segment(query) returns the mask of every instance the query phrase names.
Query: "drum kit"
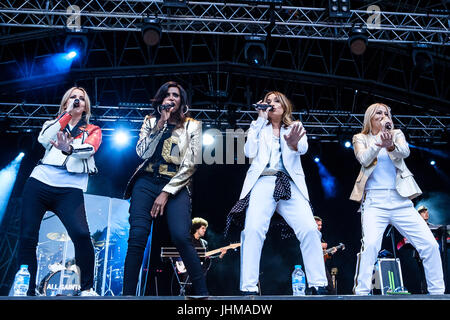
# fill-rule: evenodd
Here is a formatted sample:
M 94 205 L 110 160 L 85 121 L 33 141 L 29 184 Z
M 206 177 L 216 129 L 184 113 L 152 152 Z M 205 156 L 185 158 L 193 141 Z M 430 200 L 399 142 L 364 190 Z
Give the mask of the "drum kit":
M 77 294 L 80 289 L 80 269 L 76 264 L 74 258 L 70 257 L 69 250 L 70 237 L 65 233 L 51 232 L 46 235 L 47 240 L 38 244 L 37 257 L 38 266 L 36 278 L 37 280 L 38 294 L 42 296 L 72 296 Z M 108 261 L 114 262 L 104 269 L 104 258 L 107 246 L 107 242 L 103 240 L 98 241 L 92 240 L 95 256 L 94 281 L 94 290 L 99 293 L 103 291 L 104 295 L 114 295 L 117 291 L 121 290 L 123 277 L 123 264 L 115 263 L 112 254 L 112 249 L 108 255 Z M 106 277 L 100 276 L 106 272 Z M 111 247 L 111 241 L 108 246 Z
M 38 244 L 38 263 L 37 278 L 39 282 L 38 288 L 39 294 L 44 296 L 71 295 L 75 295 L 80 289 L 80 280 L 79 276 L 80 272 L 76 264 L 74 259 L 68 259 L 68 244 L 71 238 L 65 233 L 59 233 L 53 232 L 46 235 L 48 240 Z M 43 245 L 47 243 L 54 244 L 56 243 L 58 248 L 56 252 L 50 250 L 48 247 Z M 41 274 L 45 274 L 41 280 L 40 278 Z

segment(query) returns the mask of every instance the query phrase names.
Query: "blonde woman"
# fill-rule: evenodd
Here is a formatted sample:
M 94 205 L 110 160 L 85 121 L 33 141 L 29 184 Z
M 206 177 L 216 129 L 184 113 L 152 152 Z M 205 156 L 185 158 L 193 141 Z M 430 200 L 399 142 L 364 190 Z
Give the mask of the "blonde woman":
M 307 151 L 308 147 L 306 132 L 301 123 L 291 120 L 292 105 L 285 95 L 279 92 L 273 91 L 266 94 L 262 102 L 269 108 L 258 108 L 258 119 L 252 122 L 248 132 L 248 136 L 244 148 L 244 152 L 247 157 L 252 159 L 252 163 L 247 173 L 241 193 L 240 199 L 230 212 L 231 215 L 245 211 L 245 219 L 244 228 L 241 234 L 241 263 L 240 286 L 241 293 L 245 295 L 258 293 L 259 264 L 263 245 L 275 209 L 293 230 L 300 243 L 308 284 L 313 293 L 325 294 L 327 281 L 321 246 L 321 235 L 317 228 L 312 212 L 300 158 Z
M 362 132 L 353 136 L 353 143 L 355 155 L 362 167 L 355 183 L 350 199 L 361 203 L 362 238 L 362 245 L 356 269 L 354 288 L 354 293 L 358 295 L 366 295 L 370 293 L 372 273 L 381 245 L 384 231 L 389 224 L 393 225 L 417 250 L 423 262 L 429 294 L 443 294 L 445 290 L 442 267 L 438 245 L 427 225 L 414 208 L 412 201 L 410 200 L 420 195 L 421 191 L 407 167 L 404 160 L 410 153 L 408 144 L 401 130 L 394 129 L 390 109 L 386 104 L 376 103 L 368 107 L 365 113 Z
M 52 211 L 57 215 L 67 230 L 69 236 L 74 243 L 76 264 L 80 267 L 81 274 L 80 278 L 81 296 L 97 295 L 93 289 L 94 267 L 94 253 L 85 211 L 83 193 L 87 188 L 89 174 L 97 173 L 94 159 L 94 155 L 101 143 L 102 135 L 100 128 L 89 123 L 90 111 L 90 103 L 89 98 L 85 90 L 79 87 L 73 87 L 64 94 L 60 106 L 59 114 L 56 119 L 45 122 L 37 140 L 46 148 L 44 156 L 33 170 L 24 187 L 23 196 L 23 204 L 18 261 L 19 265 L 25 264 L 29 266 L 31 276 L 29 288 L 27 295 L 36 295 L 36 278 L 37 264 L 36 251 L 41 221 L 46 211 Z

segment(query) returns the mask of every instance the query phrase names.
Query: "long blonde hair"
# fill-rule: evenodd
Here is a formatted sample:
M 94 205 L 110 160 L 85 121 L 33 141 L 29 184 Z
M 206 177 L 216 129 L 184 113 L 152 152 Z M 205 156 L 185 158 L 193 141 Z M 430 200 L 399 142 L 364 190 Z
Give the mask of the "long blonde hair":
M 58 114 L 62 114 L 65 110 L 67 101 L 69 100 L 73 90 L 77 89 L 83 92 L 85 100 L 85 119 L 86 123 L 89 123 L 89 121 L 91 114 L 91 106 L 89 97 L 85 89 L 81 87 L 73 87 L 68 90 L 65 93 L 62 98 L 59 109 Z
M 375 114 L 377 107 L 383 107 L 387 109 L 388 115 L 392 122 L 392 119 L 391 110 L 386 104 L 380 103 L 375 103 L 371 105 L 366 109 L 364 116 L 363 128 L 361 132 L 363 134 L 368 134 L 372 131 L 371 120 L 372 118 Z
M 265 102 L 270 95 L 273 94 L 280 100 L 281 104 L 282 107 L 284 111 L 282 117 L 282 123 L 284 124 L 285 128 L 290 126 L 293 122 L 292 117 L 293 106 L 291 102 L 283 93 L 276 91 L 269 91 L 265 96 L 263 100 Z M 269 123 L 271 123 L 270 119 L 269 118 Z

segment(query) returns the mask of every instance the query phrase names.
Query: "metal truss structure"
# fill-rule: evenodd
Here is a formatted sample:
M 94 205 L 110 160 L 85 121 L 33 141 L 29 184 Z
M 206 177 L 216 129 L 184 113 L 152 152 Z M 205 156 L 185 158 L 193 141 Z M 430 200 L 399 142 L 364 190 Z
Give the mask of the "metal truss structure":
M 388 10 L 377 12 L 367 11 L 371 1 L 361 1 L 348 18 L 334 20 L 328 17 L 325 1 L 317 1 L 322 5 L 308 8 L 287 4 L 282 6 L 258 5 L 233 1 L 222 2 L 188 1 L 185 7 L 166 7 L 163 1 L 127 1 L 117 0 L 95 1 L 76 1 L 79 11 L 69 9 L 70 1 L 9 1 L 0 3 L 0 27 L 3 33 L 0 37 L 0 118 L 10 131 L 37 130 L 44 120 L 54 116 L 62 93 L 74 84 L 85 87 L 90 95 L 94 113 L 94 121 L 98 121 L 107 135 L 121 122 L 128 122 L 133 132 L 137 131 L 144 116 L 149 110 L 148 102 L 161 84 L 169 80 L 179 81 L 189 93 L 192 116 L 208 124 L 246 127 L 254 115 L 248 106 L 262 98 L 267 91 L 277 90 L 286 94 L 296 107 L 295 118 L 301 118 L 311 135 L 321 140 L 335 140 L 341 128 L 359 128 L 362 113 L 369 104 L 376 101 L 386 102 L 397 116 L 396 122 L 417 138 L 430 139 L 437 143 L 443 142 L 449 127 L 450 93 L 448 78 L 450 72 L 448 15 L 439 12 L 421 11 L 406 2 L 375 1 L 374 5 L 387 6 Z M 69 71 L 43 70 L 46 60 L 61 51 L 67 31 L 76 29 L 78 21 L 90 41 L 84 57 L 72 65 Z M 244 58 L 245 35 L 271 35 L 267 44 L 267 62 L 258 66 L 249 65 Z M 157 17 L 162 21 L 163 35 L 159 46 L 152 48 L 144 45 L 139 28 L 143 17 Z M 352 27 L 369 22 L 369 46 L 364 56 L 353 56 L 346 42 Z M 412 43 L 429 45 L 434 67 L 427 72 L 417 71 L 412 62 Z
M 348 139 L 362 128 L 364 115 L 347 112 L 324 110 L 311 110 L 307 112 L 293 112 L 294 119 L 300 120 L 306 128 L 310 139 L 328 142 L 334 142 L 344 139 Z M 104 135 L 109 137 L 115 130 L 122 129 L 128 130 L 132 136 L 137 137 L 144 117 L 148 114 L 155 114 L 154 108 L 134 105 L 126 106 L 94 106 L 92 120 L 101 127 Z M 0 117 L 7 119 L 10 132 L 18 132 L 23 133 L 39 131 L 44 121 L 54 118 L 58 111 L 60 105 L 32 104 L 14 104 L 0 103 Z M 429 116 L 393 115 L 394 125 L 406 132 L 410 141 L 426 141 L 439 144 L 448 133 L 447 131 L 450 126 L 450 116 Z M 240 129 L 247 130 L 250 122 L 256 119 L 258 113 L 243 106 L 239 106 L 231 113 L 229 108 L 225 109 L 219 109 L 191 108 L 189 111 L 192 118 L 202 121 L 204 132 L 210 128 L 215 128 L 222 131 Z
M 292 6 L 273 6 L 267 5 L 229 2 L 186 1 L 185 6 L 175 8 L 166 6 L 164 1 L 127 0 L 85 1 L 77 1 L 75 7 L 71 1 L 41 1 L 37 0 L 19 1 L 3 1 L 0 10 L 0 26 L 13 26 L 61 29 L 69 28 L 102 31 L 140 31 L 140 25 L 144 17 L 160 19 L 164 33 L 178 33 L 228 35 L 244 36 L 249 35 L 260 35 L 265 36 L 269 33 L 273 37 L 303 38 L 333 40 L 347 40 L 353 26 L 368 26 L 368 42 L 423 43 L 433 45 L 450 45 L 450 26 L 447 14 L 390 12 L 381 10 L 377 5 L 369 6 L 364 10 L 352 10 L 349 17 L 336 20 L 329 18 L 327 9 Z

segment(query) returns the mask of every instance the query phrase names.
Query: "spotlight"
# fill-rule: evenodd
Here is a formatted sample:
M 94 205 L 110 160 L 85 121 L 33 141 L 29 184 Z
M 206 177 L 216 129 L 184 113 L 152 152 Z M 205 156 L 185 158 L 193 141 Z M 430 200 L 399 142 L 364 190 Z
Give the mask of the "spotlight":
M 75 58 L 73 57 L 77 56 L 77 52 L 76 51 L 72 51 L 68 53 L 68 57 L 71 58 Z
M 320 158 L 319 157 L 315 157 L 314 160 L 314 162 L 319 163 L 320 162 Z
M 368 35 L 366 29 L 362 28 L 353 28 L 349 36 L 348 40 L 348 44 L 352 53 L 356 55 L 363 55 L 366 50 L 368 42 Z
M 213 136 L 207 133 L 205 133 L 204 135 L 203 133 L 203 137 L 202 142 L 203 140 L 203 145 L 209 145 L 213 144 L 215 140 Z
M 246 41 L 244 49 L 244 55 L 245 59 L 249 64 L 254 65 L 260 65 L 265 64 L 266 59 L 267 55 L 265 43 L 265 37 L 259 36 L 249 36 L 245 37 Z
M 22 159 L 25 155 L 25 153 L 24 152 L 20 152 L 16 159 L 18 161 Z
M 351 142 L 350 141 L 346 141 L 344 144 L 344 145 L 346 148 L 350 148 L 351 146 Z
M 329 15 L 330 17 L 341 18 L 346 18 L 351 16 L 350 7 L 350 1 L 348 0 L 329 0 Z
M 114 137 L 115 144 L 119 146 L 123 146 L 127 145 L 130 139 L 128 132 L 127 132 L 123 130 L 119 130 L 115 132 Z
M 77 32 L 68 32 L 64 44 L 64 52 L 66 52 L 67 53 L 66 58 L 69 59 L 73 59 L 80 56 L 85 54 L 88 46 L 88 39 L 85 33 L 86 32 L 79 31 Z
M 430 163 L 431 166 L 435 166 L 436 165 L 436 161 L 435 160 L 431 160 Z
M 146 18 L 145 17 L 143 26 L 141 28 L 144 43 L 148 46 L 152 47 L 158 45 L 160 41 L 162 33 L 162 31 L 159 19 L 152 19 Z

